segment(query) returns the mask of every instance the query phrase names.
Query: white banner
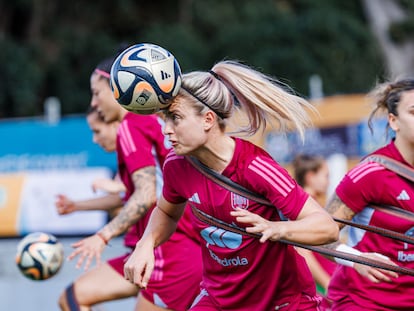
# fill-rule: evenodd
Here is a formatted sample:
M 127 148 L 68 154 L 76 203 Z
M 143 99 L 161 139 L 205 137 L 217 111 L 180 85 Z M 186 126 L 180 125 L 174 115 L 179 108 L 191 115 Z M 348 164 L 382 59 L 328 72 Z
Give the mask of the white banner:
M 77 212 L 66 215 L 59 215 L 56 210 L 55 203 L 57 194 L 63 194 L 74 200 L 80 200 L 93 198 L 104 195 L 100 193 L 93 193 L 91 185 L 96 178 L 111 178 L 111 171 L 106 168 L 81 168 L 83 169 L 30 171 L 20 173 L 0 174 L 0 236 L 14 236 L 36 231 L 43 231 L 59 235 L 74 235 L 94 233 L 106 223 L 107 217 L 106 211 L 89 211 Z

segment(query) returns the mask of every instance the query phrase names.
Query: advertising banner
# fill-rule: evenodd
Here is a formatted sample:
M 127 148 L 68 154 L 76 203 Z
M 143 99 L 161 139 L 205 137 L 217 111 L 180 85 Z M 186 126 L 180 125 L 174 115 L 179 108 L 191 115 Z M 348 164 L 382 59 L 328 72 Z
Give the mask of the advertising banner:
M 43 231 L 59 235 L 77 235 L 93 233 L 104 225 L 107 220 L 106 212 L 98 211 L 78 212 L 68 215 L 58 216 L 55 205 L 56 194 L 64 194 L 73 200 L 89 199 L 104 194 L 92 192 L 91 183 L 97 178 L 110 178 L 114 175 L 116 168 L 116 153 L 108 153 L 92 142 L 92 135 L 84 116 L 64 118 L 57 123 L 50 124 L 41 119 L 27 119 L 9 120 L 0 122 L 0 135 L 2 139 L 2 145 L 0 149 L 0 236 L 17 236 L 36 231 Z

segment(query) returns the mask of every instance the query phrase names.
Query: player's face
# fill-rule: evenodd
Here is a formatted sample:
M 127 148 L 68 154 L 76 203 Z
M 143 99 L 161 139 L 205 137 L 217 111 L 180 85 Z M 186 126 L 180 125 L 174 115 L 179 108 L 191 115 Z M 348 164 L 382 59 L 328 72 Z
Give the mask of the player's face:
M 311 172 L 310 178 L 308 179 L 309 185 L 312 188 L 316 195 L 322 195 L 326 194 L 328 189 L 329 183 L 329 169 L 327 164 L 323 163 L 319 169 L 315 172 Z
M 91 107 L 96 107 L 98 111 L 102 116 L 106 122 L 110 122 L 114 121 L 119 120 L 119 116 L 120 106 L 115 99 L 107 79 L 98 74 L 93 73 L 90 80 L 90 85 L 92 94 L 91 103 Z
M 108 124 L 98 119 L 96 116 L 90 115 L 87 119 L 90 128 L 91 128 L 93 135 L 93 142 L 97 144 L 103 148 L 106 152 L 111 152 L 116 150 L 116 138 L 117 128 L 118 122 L 113 122 Z
M 392 114 L 389 115 L 389 122 L 391 127 L 396 133 L 396 140 L 401 143 L 406 144 L 412 147 L 414 144 L 414 90 L 403 93 L 397 107 L 398 116 L 395 116 Z
M 168 138 L 177 155 L 183 155 L 190 154 L 204 145 L 207 141 L 207 135 L 205 129 L 204 117 L 196 112 L 196 110 L 190 105 L 186 105 L 176 100 L 169 108 L 166 114 L 166 121 L 164 133 Z

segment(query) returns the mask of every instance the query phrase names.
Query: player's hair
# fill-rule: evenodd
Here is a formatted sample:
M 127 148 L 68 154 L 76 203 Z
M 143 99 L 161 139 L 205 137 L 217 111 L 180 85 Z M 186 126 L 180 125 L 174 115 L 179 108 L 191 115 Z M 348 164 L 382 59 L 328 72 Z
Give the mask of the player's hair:
M 100 62 L 98 64 L 95 68 L 93 72 L 93 74 L 98 74 L 101 80 L 102 79 L 107 79 L 109 83 L 111 67 L 113 63 L 120 53 L 122 53 L 129 45 L 126 43 L 121 43 L 119 46 L 117 51 L 115 55 L 106 58 Z
M 97 107 L 93 106 L 89 106 L 87 110 L 86 115 L 88 117 L 92 117 L 101 122 L 105 123 L 105 120 L 101 113 L 98 111 Z
M 397 107 L 401 98 L 402 93 L 409 91 L 414 90 L 414 79 L 405 79 L 399 80 L 392 82 L 384 82 L 377 85 L 369 94 L 370 97 L 373 98 L 375 106 L 369 117 L 368 124 L 371 131 L 372 131 L 372 124 L 374 116 L 380 111 L 395 114 L 393 115 L 398 116 Z
M 220 128 L 224 129 L 228 118 L 238 109 L 244 110 L 249 121 L 247 125 L 239 128 L 236 132 L 252 135 L 260 129 L 264 130 L 268 123 L 275 120 L 280 130 L 296 129 L 303 138 L 306 126 L 310 124 L 310 119 L 305 108 L 315 111 L 312 105 L 304 99 L 294 94 L 291 88 L 277 80 L 237 61 L 228 60 L 219 62 L 208 72 L 196 71 L 184 74 L 181 89 L 175 100 L 179 101 L 181 97 L 189 101 L 202 113 L 209 109 L 213 111 L 219 116 L 218 120 Z
M 300 186 L 305 187 L 305 178 L 307 173 L 312 172 L 316 173 L 320 170 L 325 162 L 325 160 L 322 156 L 306 154 L 298 154 L 292 162 L 293 169 L 294 173 L 294 177 L 297 182 Z

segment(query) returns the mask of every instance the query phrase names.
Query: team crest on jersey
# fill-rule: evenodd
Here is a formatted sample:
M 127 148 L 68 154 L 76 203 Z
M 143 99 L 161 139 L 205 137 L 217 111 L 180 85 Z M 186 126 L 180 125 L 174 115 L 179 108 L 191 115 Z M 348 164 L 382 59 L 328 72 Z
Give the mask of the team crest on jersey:
M 233 193 L 231 193 L 231 204 L 233 209 L 239 208 L 243 209 L 247 209 L 249 205 L 249 200 L 246 198 L 240 195 Z

